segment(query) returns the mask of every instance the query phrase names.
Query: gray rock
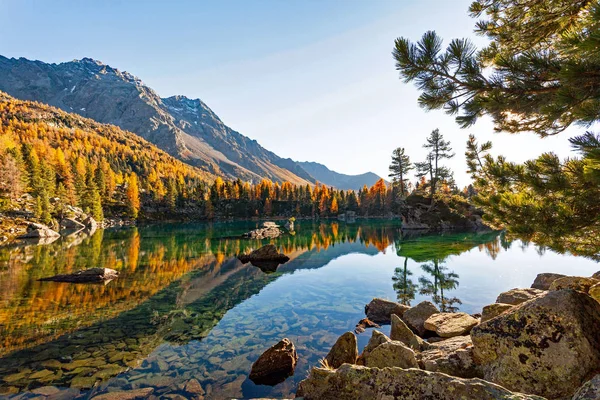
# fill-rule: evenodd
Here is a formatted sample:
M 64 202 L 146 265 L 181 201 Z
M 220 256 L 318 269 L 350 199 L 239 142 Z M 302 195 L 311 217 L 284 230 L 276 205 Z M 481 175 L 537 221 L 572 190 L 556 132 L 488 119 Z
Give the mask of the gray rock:
M 514 307 L 514 305 L 501 303 L 494 303 L 483 307 L 481 321 L 482 323 L 493 318 Z
M 51 229 L 47 226 L 42 224 L 34 223 L 30 223 L 27 228 L 27 232 L 19 237 L 21 239 L 29 239 L 52 238 L 56 238 L 61 237 L 59 233 Z
M 593 278 L 571 276 L 567 276 L 555 280 L 551 285 L 549 291 L 566 289 L 566 288 L 580 291 L 585 293 L 589 293 L 590 288 L 596 284 L 600 283 L 600 280 Z
M 600 373 L 588 381 L 581 387 L 577 391 L 574 395 L 571 400 L 596 400 L 600 399 Z
M 364 365 L 364 361 L 367 356 L 376 348 L 380 345 L 391 341 L 391 339 L 384 334 L 376 330 L 374 330 L 370 339 L 368 343 L 363 350 L 362 354 L 357 361 L 357 364 Z
M 386 324 L 391 322 L 391 315 L 395 314 L 401 317 L 410 307 L 403 305 L 399 303 L 379 298 L 374 298 L 370 303 L 365 306 L 365 313 L 367 318 L 372 321 L 378 323 L 382 323 Z
M 428 301 L 423 301 L 416 306 L 411 308 L 404 313 L 401 317 L 408 327 L 414 332 L 420 336 L 424 335 L 426 331 L 424 323 L 430 316 L 439 312 L 438 308 L 435 305 Z
M 391 326 L 390 339 L 393 340 L 399 341 L 403 343 L 410 348 L 416 351 L 421 351 L 429 345 L 419 337 L 412 332 L 412 331 L 397 315 L 393 314 L 391 318 Z
M 284 381 L 288 377 L 293 375 L 298 358 L 294 344 L 289 339 L 285 338 L 278 343 L 267 350 L 261 355 L 253 365 L 249 377 L 255 384 L 269 385 L 274 385 Z
M 550 398 L 560 398 L 572 395 L 584 382 L 591 373 L 600 369 L 600 329 L 600 304 L 586 294 L 569 289 L 549 291 L 504 313 L 473 328 L 471 335 L 474 346 L 475 358 L 481 366 L 486 380 L 502 385 L 512 390 L 533 393 Z
M 458 313 L 440 313 L 431 315 L 424 323 L 423 325 L 425 329 L 436 332 L 437 335 L 441 337 L 446 338 L 463 335 L 469 333 L 471 329 L 479 323 L 479 320 L 474 318 L 468 314 L 460 312 Z
M 276 238 L 282 235 L 284 232 L 276 226 L 269 226 L 261 228 L 252 230 L 248 232 L 241 235 L 246 238 L 256 239 L 260 240 L 270 238 Z
M 483 378 L 483 371 L 478 366 L 475 361 L 472 342 L 470 336 L 457 336 L 452 338 L 441 341 L 431 344 L 427 350 L 417 354 L 417 360 L 421 368 L 433 372 L 440 372 L 463 378 Z
M 80 230 L 85 228 L 85 225 L 73 218 L 65 218 L 61 220 L 60 225 L 61 229 L 70 230 Z
M 506 304 L 517 305 L 540 296 L 546 292 L 538 289 L 531 288 L 527 288 L 523 289 L 519 288 L 515 288 L 508 291 L 501 293 L 497 298 L 496 303 L 502 303 Z
M 384 368 L 387 367 L 412 368 L 418 368 L 419 366 L 415 356 L 415 352 L 399 341 L 389 341 L 378 346 L 369 353 L 364 359 L 365 366 L 370 367 Z
M 337 368 L 345 363 L 355 364 L 358 357 L 358 353 L 356 336 L 351 332 L 346 332 L 338 338 L 336 342 L 328 354 L 325 358 L 328 365 L 333 368 Z
M 313 369 L 308 378 L 300 382 L 296 396 L 309 400 L 345 400 L 368 399 L 390 400 L 394 399 L 403 400 L 422 400 L 426 399 L 439 400 L 546 400 L 538 396 L 515 393 L 495 384 L 478 379 L 465 379 L 453 377 L 446 374 L 415 369 L 387 368 L 371 368 L 346 364 L 336 370 L 330 370 L 318 368 Z
M 565 277 L 565 275 L 554 273 L 539 273 L 536 277 L 531 287 L 536 289 L 543 290 L 549 290 L 550 286 L 554 280 Z
M 108 282 L 119 277 L 119 273 L 117 271 L 107 268 L 89 268 L 91 269 L 81 270 L 71 274 L 64 274 L 38 279 L 42 281 L 67 282 L 72 283 L 93 283 Z

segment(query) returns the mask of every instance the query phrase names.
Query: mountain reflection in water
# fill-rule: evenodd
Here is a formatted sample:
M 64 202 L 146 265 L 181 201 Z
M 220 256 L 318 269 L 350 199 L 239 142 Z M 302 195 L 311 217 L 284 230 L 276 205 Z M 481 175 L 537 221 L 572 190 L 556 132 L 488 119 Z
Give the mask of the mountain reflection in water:
M 497 233 L 410 237 L 403 235 L 398 224 L 388 221 L 371 221 L 357 224 L 300 222 L 296 222 L 296 234 L 263 241 L 232 238 L 260 224 L 256 222 L 214 224 L 156 225 L 138 228 L 101 231 L 79 243 L 60 241 L 47 245 L 0 250 L 0 395 L 15 394 L 45 386 L 56 386 L 68 397 L 87 396 L 108 391 L 153 387 L 156 395 L 175 394 L 186 395 L 185 386 L 190 379 L 197 379 L 205 390 L 207 398 L 289 396 L 311 366 L 316 365 L 340 334 L 352 328 L 362 314 L 363 305 L 383 290 L 405 304 L 425 297 L 436 303 L 441 310 L 454 310 L 462 307 L 458 295 L 460 275 L 447 263 L 453 258 L 476 247 L 492 260 L 502 251 L 512 247 Z M 254 385 L 247 377 L 252 362 L 267 348 L 283 337 L 292 338 L 298 350 L 299 358 L 296 375 L 273 388 Z M 106 285 L 82 285 L 36 281 L 42 277 L 71 272 L 88 267 L 104 267 L 119 270 L 120 278 Z M 268 243 L 275 245 L 291 259 L 266 273 L 251 264 L 243 264 L 235 257 Z M 370 259 L 395 264 L 392 268 L 370 264 Z M 359 344 L 364 345 L 367 336 L 360 335 Z

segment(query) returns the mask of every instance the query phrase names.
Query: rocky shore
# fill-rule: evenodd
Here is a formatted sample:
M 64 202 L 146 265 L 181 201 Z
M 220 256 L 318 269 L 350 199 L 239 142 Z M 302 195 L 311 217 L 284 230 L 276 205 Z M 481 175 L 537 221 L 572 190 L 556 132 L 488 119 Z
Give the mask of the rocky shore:
M 483 308 L 481 315 L 440 312 L 433 303 L 425 301 L 412 307 L 381 299 L 374 299 L 364 309 L 368 320 L 391 325 L 390 337 L 376 330 L 360 355 L 355 334 L 349 331 L 340 337 L 325 358 L 298 387 L 297 397 L 305 399 L 441 399 L 514 399 L 583 400 L 600 398 L 600 284 L 600 271 L 591 277 L 578 277 L 555 274 L 539 274 L 530 288 L 516 288 L 500 294 L 496 302 Z

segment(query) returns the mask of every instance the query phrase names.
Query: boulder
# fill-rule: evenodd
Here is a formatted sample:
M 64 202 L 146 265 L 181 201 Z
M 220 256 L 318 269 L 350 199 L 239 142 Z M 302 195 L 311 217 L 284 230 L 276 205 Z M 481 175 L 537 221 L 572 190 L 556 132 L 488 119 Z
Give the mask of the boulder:
M 256 250 L 247 255 L 241 255 L 238 257 L 241 262 L 245 263 L 252 262 L 275 262 L 279 264 L 287 262 L 290 259 L 286 255 L 279 252 L 276 246 L 270 244 L 262 247 Z
M 600 280 L 592 278 L 571 276 L 567 276 L 556 280 L 552 283 L 549 289 L 550 291 L 557 290 L 566 289 L 566 288 L 588 293 L 591 287 L 599 283 L 600 283 Z
M 600 332 L 597 328 L 600 324 L 600 304 L 586 294 L 570 289 L 555 291 L 548 291 L 542 296 L 535 298 L 473 328 L 471 332 L 475 358 L 482 369 L 486 380 L 502 385 L 511 390 L 533 393 L 550 398 L 560 398 L 572 395 L 592 372 L 600 369 Z
M 598 279 L 600 279 L 600 271 L 598 271 L 592 275 L 591 278 Z
M 425 329 L 436 332 L 437 335 L 444 338 L 448 338 L 468 334 L 474 326 L 478 325 L 479 321 L 468 314 L 460 312 L 458 313 L 440 313 L 431 315 L 428 319 L 424 321 L 423 325 Z
M 47 226 L 42 224 L 34 223 L 30 223 L 27 228 L 27 232 L 19 237 L 21 239 L 28 239 L 51 238 L 56 238 L 61 237 L 59 233 L 51 229 Z
M 530 288 L 523 289 L 519 288 L 515 288 L 508 291 L 501 293 L 497 298 L 496 303 L 502 303 L 506 304 L 517 305 L 540 296 L 546 292 L 538 289 Z
M 399 303 L 379 298 L 374 298 L 370 303 L 365 306 L 365 313 L 367 318 L 373 322 L 387 324 L 391 322 L 391 315 L 395 314 L 401 317 L 410 307 L 403 305 Z
M 371 351 L 364 358 L 364 365 L 368 367 L 384 368 L 388 367 L 411 368 L 418 368 L 419 366 L 415 356 L 415 352 L 399 341 L 390 341 L 381 344 Z
M 358 357 L 357 340 L 353 332 L 347 332 L 340 336 L 325 358 L 326 364 L 332 368 L 337 368 L 345 363 L 354 364 L 356 363 Z
M 454 377 L 441 373 L 425 371 L 418 369 L 386 368 L 381 369 L 346 364 L 335 370 L 317 368 L 313 369 L 308 378 L 300 382 L 296 396 L 302 397 L 306 400 L 344 400 L 367 399 L 388 399 L 417 400 L 429 399 L 444 400 L 545 400 L 537 396 L 515 393 L 495 384 L 478 379 L 465 379 Z
M 424 301 L 413 307 L 405 312 L 401 317 L 408 327 L 414 332 L 420 336 L 422 336 L 425 334 L 426 330 L 424 326 L 424 322 L 432 315 L 440 312 L 435 305 L 428 301 Z
M 83 220 L 83 224 L 84 224 L 88 231 L 93 232 L 98 228 L 98 224 L 96 220 L 91 216 L 89 216 Z
M 393 340 L 399 341 L 403 343 L 410 348 L 416 351 L 420 351 L 428 347 L 428 343 L 424 342 L 421 338 L 414 334 L 410 328 L 396 315 L 392 313 L 391 320 L 391 326 L 390 339 Z
M 588 294 L 597 301 L 600 302 L 600 283 L 595 285 L 594 285 L 589 288 Z
M 473 346 L 470 336 L 457 336 L 452 338 L 437 342 L 430 345 L 429 348 L 420 353 L 418 353 L 416 357 L 420 367 L 428 371 L 445 373 L 454 376 L 465 378 L 482 378 L 483 374 L 480 368 L 476 365 L 473 354 Z
M 380 328 L 380 326 L 367 318 L 362 318 L 356 326 L 355 329 L 355 333 L 359 334 L 364 332 L 367 328 Z
M 289 339 L 285 338 L 278 343 L 267 350 L 259 357 L 252 367 L 249 377 L 255 384 L 272 386 L 284 381 L 288 377 L 293 375 L 298 357 L 293 343 Z
M 549 290 L 550 286 L 554 280 L 561 278 L 566 276 L 565 275 L 553 273 L 541 273 L 536 276 L 531 288 L 542 290 Z
M 514 307 L 514 305 L 502 303 L 494 303 L 483 307 L 481 318 L 481 323 L 482 323 L 493 318 Z
M 376 330 L 374 330 L 370 339 L 368 343 L 363 350 L 362 354 L 360 356 L 357 361 L 357 364 L 364 365 L 364 361 L 367 356 L 376 348 L 380 345 L 392 341 L 386 335 Z
M 571 400 L 596 400 L 600 399 L 600 373 L 588 381 L 581 387 L 577 391 L 574 395 Z
M 89 268 L 91 269 L 82 270 L 69 274 L 62 274 L 40 279 L 38 280 L 43 281 L 66 282 L 72 283 L 95 283 L 108 282 L 119 277 L 119 273 L 117 271 L 107 268 Z

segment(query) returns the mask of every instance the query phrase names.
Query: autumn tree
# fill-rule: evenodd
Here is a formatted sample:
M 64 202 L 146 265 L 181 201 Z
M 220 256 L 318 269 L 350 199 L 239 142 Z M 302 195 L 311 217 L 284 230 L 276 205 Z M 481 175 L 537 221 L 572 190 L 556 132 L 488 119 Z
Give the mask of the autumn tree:
M 138 218 L 140 207 L 140 200 L 139 191 L 138 178 L 136 174 L 132 172 L 127 179 L 126 202 L 127 207 L 129 216 L 134 219 Z

